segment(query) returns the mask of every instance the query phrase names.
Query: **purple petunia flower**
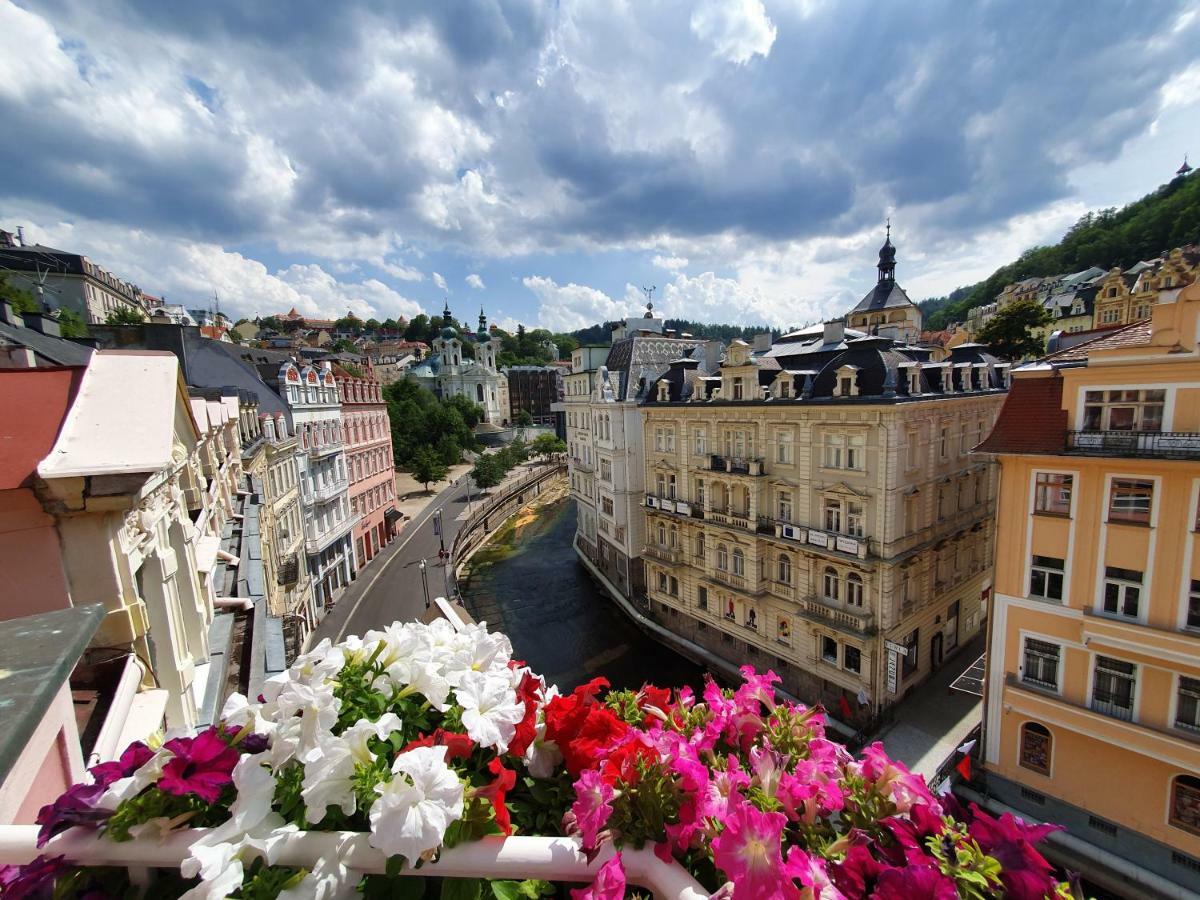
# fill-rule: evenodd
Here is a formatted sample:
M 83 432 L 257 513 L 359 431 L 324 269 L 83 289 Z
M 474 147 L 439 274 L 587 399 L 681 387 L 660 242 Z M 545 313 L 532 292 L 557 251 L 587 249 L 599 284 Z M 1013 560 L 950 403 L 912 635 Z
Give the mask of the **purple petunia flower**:
M 59 874 L 67 868 L 64 856 L 54 857 L 38 856 L 35 860 L 23 866 L 0 866 L 0 892 L 6 900 L 49 900 L 53 897 L 55 880 Z
M 37 840 L 37 848 L 42 848 L 52 837 L 73 826 L 97 827 L 112 815 L 112 810 L 99 808 L 96 804 L 105 790 L 104 784 L 75 784 L 52 803 L 41 808 L 38 813 L 35 821 L 40 827 Z
M 223 788 L 232 783 L 232 771 L 239 758 L 238 750 L 228 745 L 215 728 L 211 728 L 192 738 L 176 738 L 164 744 L 164 748 L 172 753 L 173 757 L 165 764 L 157 785 L 161 791 L 179 796 L 193 794 L 210 803 L 216 802 Z
M 101 763 L 88 770 L 98 785 L 106 788 L 116 781 L 130 776 L 154 756 L 154 751 L 141 741 L 137 741 L 129 745 L 118 760 Z

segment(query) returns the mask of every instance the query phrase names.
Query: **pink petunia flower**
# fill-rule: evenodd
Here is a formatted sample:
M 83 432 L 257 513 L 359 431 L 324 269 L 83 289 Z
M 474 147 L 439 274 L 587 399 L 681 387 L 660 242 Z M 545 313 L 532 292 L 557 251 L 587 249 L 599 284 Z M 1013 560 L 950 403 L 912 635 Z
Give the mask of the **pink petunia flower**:
M 969 834 L 987 854 L 998 860 L 1002 866 L 1001 878 L 1007 900 L 1037 900 L 1053 892 L 1056 881 L 1051 866 L 1033 846 L 1051 833 L 1065 829 L 1061 826 L 1047 824 L 1031 825 L 1007 812 L 997 820 L 982 810 L 973 802 L 970 807 L 974 817 L 968 827 Z
M 786 818 L 782 813 L 763 813 L 741 798 L 730 804 L 729 812 L 724 821 L 725 829 L 712 843 L 714 862 L 733 883 L 735 896 L 753 897 L 757 900 L 798 900 L 800 893 L 790 878 L 785 875 L 782 855 L 781 840 Z
M 210 803 L 216 802 L 223 788 L 232 783 L 232 772 L 239 759 L 239 752 L 228 745 L 215 729 L 211 728 L 191 738 L 176 738 L 164 744 L 164 748 L 172 753 L 173 757 L 165 764 L 157 785 L 164 792 L 180 796 L 193 794 Z
M 589 887 L 581 889 L 571 889 L 570 893 L 572 900 L 621 900 L 625 897 L 626 877 L 619 851 L 615 856 L 603 865 L 598 871 L 595 879 Z
M 575 783 L 576 801 L 572 804 L 571 811 L 576 829 L 580 834 L 585 853 L 594 852 L 598 846 L 600 834 L 604 829 L 613 811 L 611 804 L 614 794 L 614 788 L 605 782 L 598 770 L 590 769 L 584 771 Z

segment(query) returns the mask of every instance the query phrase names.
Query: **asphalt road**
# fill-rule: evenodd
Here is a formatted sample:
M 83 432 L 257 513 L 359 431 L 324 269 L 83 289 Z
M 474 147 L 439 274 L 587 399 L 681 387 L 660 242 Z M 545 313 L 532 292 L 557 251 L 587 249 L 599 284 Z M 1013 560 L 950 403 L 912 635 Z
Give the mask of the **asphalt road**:
M 419 566 L 422 557 L 427 560 L 427 577 L 430 597 L 446 596 L 447 568 L 438 562 L 439 538 L 434 534 L 432 518 L 437 509 L 443 510 L 443 535 L 445 546 L 449 548 L 462 523 L 456 520 L 467 507 L 467 484 L 465 478 L 441 491 L 430 505 L 406 525 L 400 537 L 370 562 L 341 596 L 332 610 L 309 636 L 308 647 L 327 637 L 335 642 L 353 634 L 361 635 L 372 628 L 378 628 L 396 621 L 408 621 L 420 618 L 425 612 L 425 596 Z M 477 501 L 478 489 L 471 487 L 472 499 Z

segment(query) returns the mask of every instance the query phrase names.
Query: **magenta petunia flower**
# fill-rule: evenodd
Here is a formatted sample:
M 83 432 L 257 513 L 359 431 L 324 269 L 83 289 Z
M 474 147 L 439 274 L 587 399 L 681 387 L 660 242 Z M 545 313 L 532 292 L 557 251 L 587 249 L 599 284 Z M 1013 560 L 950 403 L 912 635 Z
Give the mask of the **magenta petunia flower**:
M 598 770 L 588 769 L 583 772 L 575 783 L 574 787 L 577 799 L 572 805 L 570 813 L 574 820 L 575 828 L 580 834 L 585 853 L 593 853 L 598 846 L 601 833 L 604 829 L 613 811 L 611 804 L 615 793 L 613 787 L 605 782 Z
M 781 839 L 786 817 L 781 813 L 763 813 L 748 802 L 739 798 L 730 804 L 723 831 L 712 843 L 714 862 L 733 883 L 735 896 L 753 897 L 757 900 L 798 900 L 800 893 L 790 878 L 785 874 L 782 854 Z
M 35 821 L 40 827 L 37 839 L 37 848 L 42 848 L 52 837 L 73 826 L 97 827 L 112 815 L 112 810 L 100 808 L 96 804 L 105 790 L 103 784 L 75 784 L 52 803 L 40 808 Z
M 164 748 L 172 753 L 173 757 L 165 764 L 157 785 L 164 792 L 180 796 L 193 794 L 210 803 L 216 802 L 223 788 L 232 783 L 232 771 L 239 758 L 239 752 L 227 744 L 215 729 L 211 728 L 192 738 L 178 738 L 164 744 Z
M 626 879 L 620 852 L 603 865 L 598 871 L 595 879 L 589 887 L 581 889 L 571 889 L 570 893 L 572 900 L 621 900 L 625 897 Z
M 93 777 L 96 784 L 106 788 L 118 780 L 129 777 L 154 756 L 154 751 L 141 741 L 135 741 L 128 746 L 118 760 L 104 762 L 92 767 L 89 772 Z
M 902 868 L 890 868 L 881 872 L 871 896 L 877 900 L 958 900 L 958 892 L 953 881 L 941 873 L 937 867 L 932 865 L 910 865 Z
M 7 900 L 50 900 L 54 895 L 54 889 L 56 877 L 68 867 L 64 856 L 53 857 L 39 856 L 31 862 L 22 866 L 5 865 L 0 867 L 0 895 Z
M 1053 892 L 1056 882 L 1051 866 L 1033 845 L 1055 831 L 1066 830 L 1061 826 L 1047 824 L 1031 825 L 1007 812 L 997 820 L 972 803 L 970 807 L 973 817 L 967 831 L 986 853 L 999 861 L 1002 867 L 1001 878 L 1007 900 L 1037 900 Z

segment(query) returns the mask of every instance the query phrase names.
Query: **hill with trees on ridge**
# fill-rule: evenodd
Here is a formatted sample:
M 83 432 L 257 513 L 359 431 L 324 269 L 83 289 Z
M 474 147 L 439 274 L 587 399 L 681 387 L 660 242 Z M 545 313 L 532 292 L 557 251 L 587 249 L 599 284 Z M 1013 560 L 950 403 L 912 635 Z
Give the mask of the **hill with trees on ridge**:
M 1140 260 L 1153 258 L 1174 248 L 1200 241 L 1200 177 L 1193 173 L 1176 177 L 1153 192 L 1119 209 L 1111 208 L 1083 215 L 1056 245 L 1030 248 L 1013 262 L 998 269 L 984 281 L 958 288 L 946 297 L 933 298 L 920 302 L 927 329 L 941 329 L 951 322 L 964 320 L 968 310 L 994 301 L 1006 285 L 1025 278 L 1050 276 L 1081 271 L 1092 266 L 1127 268 Z

